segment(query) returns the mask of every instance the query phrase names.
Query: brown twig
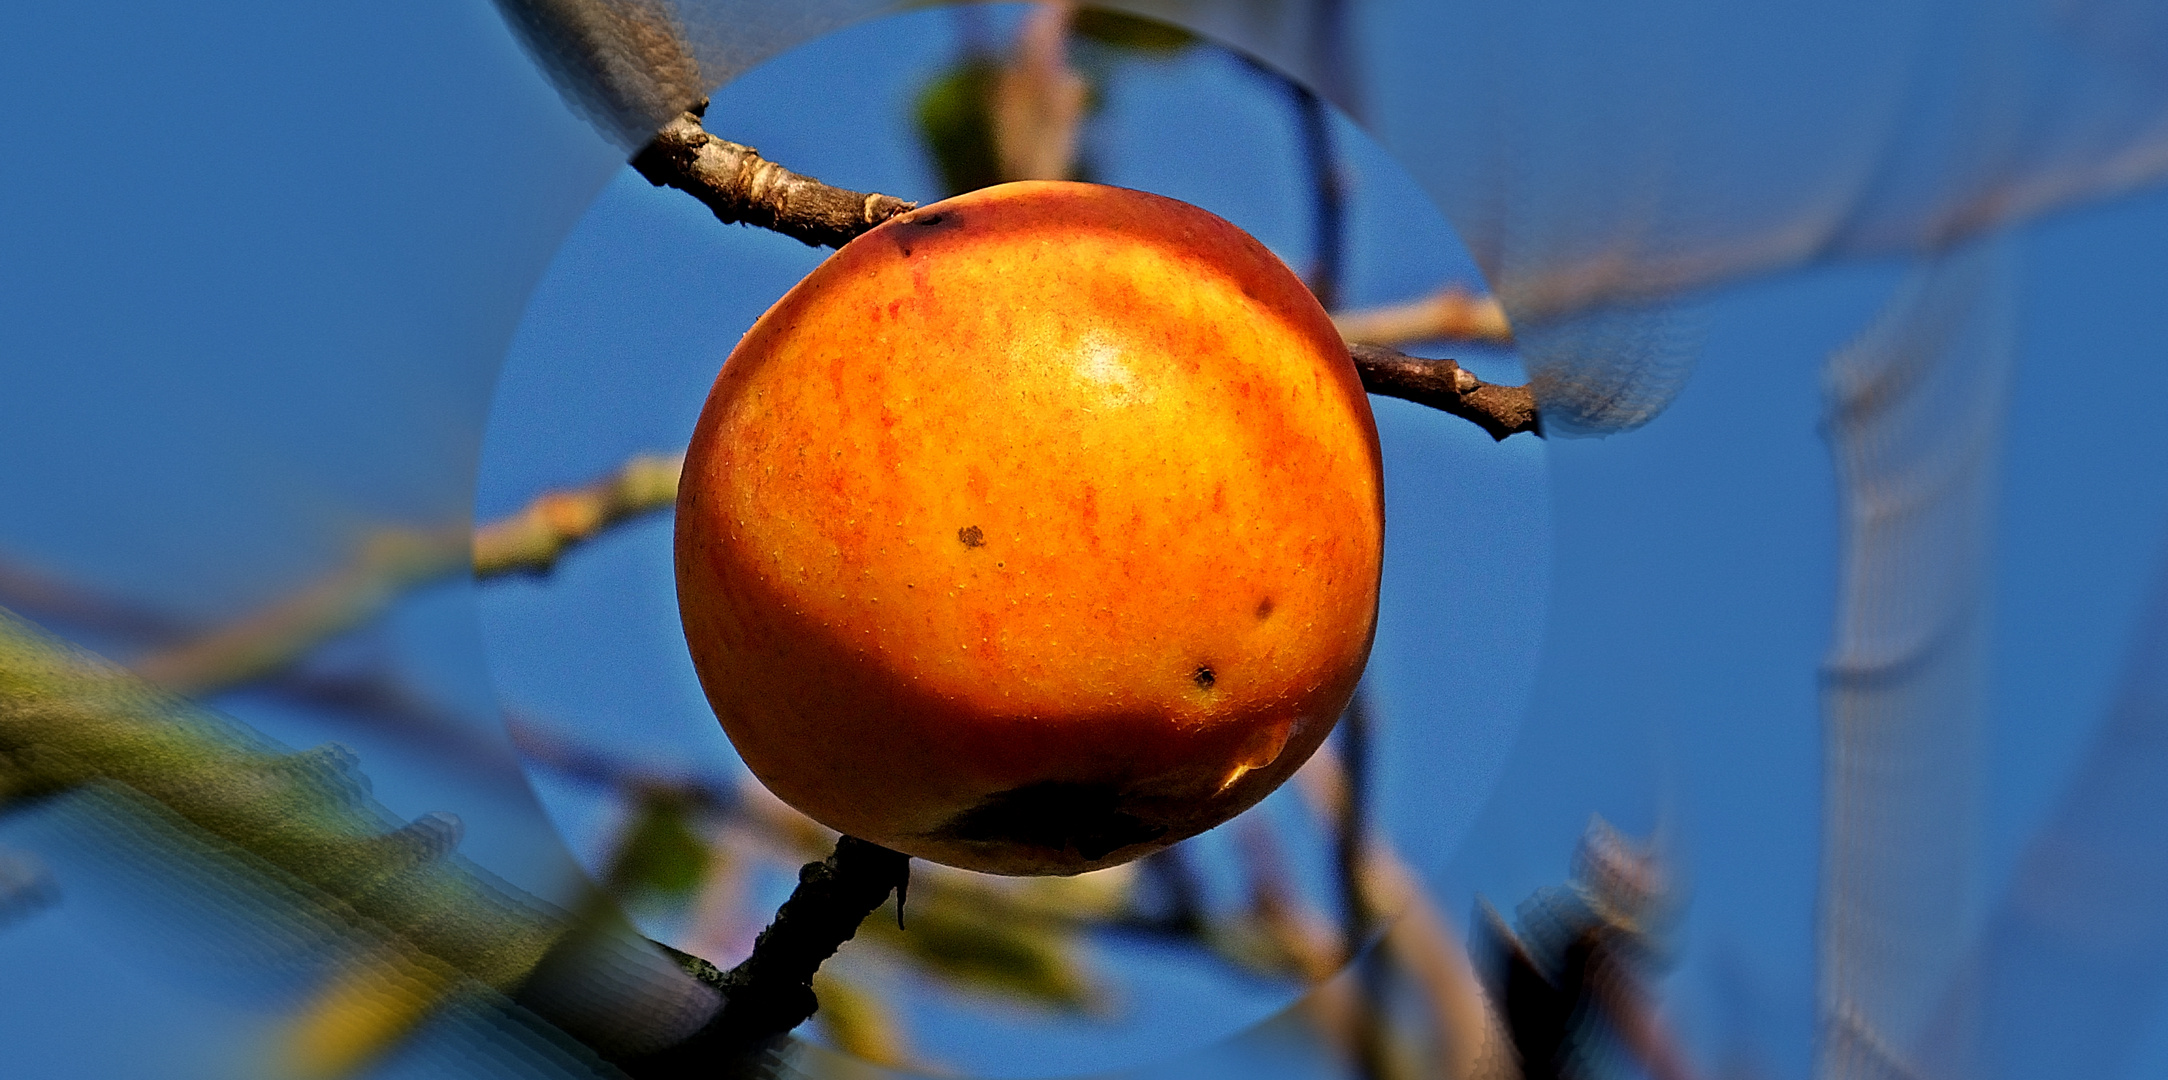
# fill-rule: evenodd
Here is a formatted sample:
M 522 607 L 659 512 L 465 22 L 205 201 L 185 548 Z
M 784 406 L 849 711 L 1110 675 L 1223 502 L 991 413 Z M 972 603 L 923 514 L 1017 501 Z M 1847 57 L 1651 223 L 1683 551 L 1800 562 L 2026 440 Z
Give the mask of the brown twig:
M 1403 399 L 1450 413 L 1477 424 L 1498 441 L 1523 431 L 1541 436 L 1540 418 L 1532 391 L 1527 386 L 1508 386 L 1486 383 L 1450 359 L 1416 358 L 1385 347 L 1357 344 L 1349 349 L 1368 393 Z
M 668 124 L 632 163 L 652 183 L 685 191 L 702 200 L 724 223 L 740 223 L 776 230 L 813 246 L 838 246 L 894 216 L 917 207 L 916 203 L 834 187 L 763 160 L 754 149 L 713 137 L 702 128 L 699 111 L 690 111 Z M 1416 402 L 1473 421 L 1499 440 L 1522 431 L 1540 434 L 1535 400 L 1529 389 L 1484 383 L 1451 360 L 1415 358 L 1378 345 L 1356 344 L 1350 347 L 1368 392 Z
M 868 194 L 835 187 L 793 172 L 764 158 L 753 148 L 714 137 L 702 127 L 705 101 L 665 125 L 630 164 L 655 186 L 676 188 L 701 200 L 724 224 L 745 224 L 782 233 L 811 246 L 836 247 L 896 215 L 916 208 L 918 204 L 880 194 Z

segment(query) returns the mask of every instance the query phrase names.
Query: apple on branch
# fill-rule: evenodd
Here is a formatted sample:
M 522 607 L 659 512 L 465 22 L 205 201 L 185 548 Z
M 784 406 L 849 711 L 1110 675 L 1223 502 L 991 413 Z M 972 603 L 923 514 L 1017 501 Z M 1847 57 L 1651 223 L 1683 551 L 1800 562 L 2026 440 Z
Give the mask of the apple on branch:
M 1354 691 L 1374 638 L 1383 539 L 1382 469 L 1374 421 L 1346 344 L 1302 281 L 1253 237 L 1205 210 L 1144 192 L 1065 182 L 1020 182 L 981 190 L 896 216 L 847 244 L 762 315 L 721 369 L 689 448 L 679 495 L 675 555 L 683 628 L 707 697 L 749 769 L 783 800 L 840 832 L 940 863 L 1002 874 L 1069 874 L 1118 864 L 1201 832 L 1253 805 L 1290 776 L 1323 741 Z

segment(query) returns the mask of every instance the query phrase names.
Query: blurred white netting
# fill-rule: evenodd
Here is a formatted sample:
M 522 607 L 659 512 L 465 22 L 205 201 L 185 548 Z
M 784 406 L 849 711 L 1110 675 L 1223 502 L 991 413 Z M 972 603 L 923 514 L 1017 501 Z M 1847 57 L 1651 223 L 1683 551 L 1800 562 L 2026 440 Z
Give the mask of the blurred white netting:
M 1826 372 L 1829 436 L 1839 476 L 1842 559 L 1834 642 L 1823 672 L 1824 788 L 1820 937 L 1822 1050 L 1820 1075 L 1828 1079 L 1941 1075 L 1924 1067 L 1919 1048 L 1977 926 L 1972 873 L 1977 852 L 1989 621 L 1986 595 L 2001 434 L 2015 358 L 2014 277 L 2008 241 L 1995 237 L 1922 264 L 1860 338 L 1830 357 Z
M 2006 894 L 1991 912 L 1927 1049 L 1953 1075 L 1992 1078 L 2125 1076 L 2137 1045 L 2168 988 L 2168 766 L 2168 575 L 2157 580 L 2112 708 L 2049 817 L 2027 846 Z

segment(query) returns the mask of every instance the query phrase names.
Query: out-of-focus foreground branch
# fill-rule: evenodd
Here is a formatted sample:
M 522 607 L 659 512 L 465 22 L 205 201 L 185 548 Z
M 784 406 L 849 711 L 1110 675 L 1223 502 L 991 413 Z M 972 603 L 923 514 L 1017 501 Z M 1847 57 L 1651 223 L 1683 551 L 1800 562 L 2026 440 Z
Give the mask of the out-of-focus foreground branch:
M 1474 293 L 1462 287 L 1449 285 L 1427 296 L 1405 303 L 1334 313 L 1333 320 L 1343 337 L 1351 343 L 1394 347 L 1422 341 L 1451 340 L 1500 346 L 1513 344 L 1513 333 L 1503 308 L 1495 298 Z
M 96 819 L 123 843 L 156 848 L 158 857 L 186 859 L 257 905 L 251 916 L 265 926 L 355 949 L 355 977 L 336 983 L 291 1045 L 305 1061 L 350 1063 L 355 1054 L 387 1044 L 455 993 L 524 1005 L 637 1076 L 718 1075 L 717 1068 L 759 1050 L 813 1014 L 813 972 L 904 879 L 907 861 L 897 853 L 845 837 L 829 859 L 805 867 L 799 886 L 747 961 L 726 974 L 676 953 L 677 964 L 593 902 L 574 915 L 520 892 L 457 855 L 458 819 L 436 812 L 402 825 L 371 798 L 351 754 L 333 745 L 295 754 L 237 723 L 193 706 L 87 654 L 52 641 L 0 609 L 0 813 L 35 802 L 67 799 L 66 813 Z M 385 1010 L 387 986 L 404 987 L 392 1027 L 373 1040 L 353 1036 L 382 1018 L 327 1015 Z
M 301 886 L 328 909 L 396 936 L 420 953 L 488 986 L 509 992 L 531 970 L 563 930 L 558 914 L 536 900 L 515 895 L 463 860 L 447 858 L 456 827 L 434 814 L 402 826 L 369 800 L 349 754 L 334 746 L 288 753 L 243 727 L 159 691 L 128 674 L 50 640 L 0 610 L 0 807 L 88 790 L 126 812 L 140 813 Z

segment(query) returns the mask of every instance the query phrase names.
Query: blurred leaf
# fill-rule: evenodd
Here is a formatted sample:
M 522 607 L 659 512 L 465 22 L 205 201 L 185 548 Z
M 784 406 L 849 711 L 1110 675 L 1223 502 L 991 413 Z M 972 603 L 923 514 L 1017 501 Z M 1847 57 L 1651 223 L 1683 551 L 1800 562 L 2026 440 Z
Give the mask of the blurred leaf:
M 688 808 L 682 799 L 666 794 L 648 794 L 637 800 L 633 819 L 623 835 L 611 875 L 613 887 L 621 892 L 650 891 L 672 897 L 687 896 L 698 886 L 715 855 L 688 822 Z
M 994 95 L 999 79 L 999 66 L 987 57 L 967 57 L 930 81 L 917 98 L 914 117 L 919 140 L 939 173 L 944 197 L 996 184 L 1001 180 L 993 107 Z
M 1084 8 L 1074 15 L 1071 32 L 1079 39 L 1114 48 L 1165 58 L 1179 54 L 1198 44 L 1200 39 L 1185 29 L 1166 23 L 1126 13 L 1096 8 Z
M 838 1048 L 875 1063 L 894 1066 L 905 1065 L 909 1057 L 907 1040 L 897 1019 L 874 994 L 829 968 L 824 968 L 814 976 L 813 985 L 820 1006 L 815 1018 Z
M 447 965 L 426 957 L 383 951 L 358 955 L 341 966 L 281 1032 L 277 1055 L 282 1073 L 303 1078 L 333 1078 L 349 1076 L 371 1065 L 425 1020 L 458 979 Z

